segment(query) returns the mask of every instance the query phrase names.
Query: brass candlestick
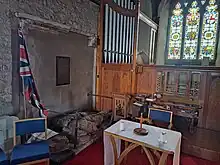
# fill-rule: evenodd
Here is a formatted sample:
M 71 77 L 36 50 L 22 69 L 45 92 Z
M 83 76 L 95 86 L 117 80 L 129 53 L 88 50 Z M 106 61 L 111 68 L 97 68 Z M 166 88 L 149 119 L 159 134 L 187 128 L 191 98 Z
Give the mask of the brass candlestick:
M 148 134 L 148 131 L 147 130 L 143 128 L 143 121 L 144 121 L 143 117 L 143 113 L 141 113 L 140 122 L 140 128 L 136 128 L 134 129 L 134 133 L 138 135 L 142 135 L 143 136 Z

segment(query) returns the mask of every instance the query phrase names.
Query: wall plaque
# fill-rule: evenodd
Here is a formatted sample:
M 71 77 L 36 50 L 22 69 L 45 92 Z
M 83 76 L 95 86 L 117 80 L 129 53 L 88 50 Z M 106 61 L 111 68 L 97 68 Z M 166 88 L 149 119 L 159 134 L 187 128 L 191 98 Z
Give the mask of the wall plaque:
M 56 85 L 58 86 L 62 85 L 66 85 L 70 84 L 70 57 L 58 56 L 56 58 Z

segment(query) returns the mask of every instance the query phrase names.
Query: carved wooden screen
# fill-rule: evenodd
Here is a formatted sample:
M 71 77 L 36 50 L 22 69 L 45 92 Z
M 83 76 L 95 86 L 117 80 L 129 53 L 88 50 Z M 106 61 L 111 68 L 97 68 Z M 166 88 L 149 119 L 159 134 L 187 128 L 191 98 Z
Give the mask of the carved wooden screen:
M 216 131 L 220 131 L 220 122 L 219 117 L 220 119 L 220 113 L 219 109 L 220 105 L 220 72 L 212 72 L 214 73 L 209 73 L 209 82 L 210 86 L 206 88 L 209 88 L 209 93 L 207 102 L 206 102 L 208 110 L 204 116 L 206 117 L 206 127 L 207 129 L 211 129 Z
M 137 31 L 139 10 L 140 9 L 138 0 L 101 0 L 100 22 L 99 33 L 100 44 L 98 48 L 97 61 L 97 85 L 96 94 L 111 97 L 113 93 L 125 94 L 129 94 L 135 91 L 135 78 L 136 56 L 137 35 Z M 112 100 L 105 98 L 96 98 L 96 109 L 112 109 Z

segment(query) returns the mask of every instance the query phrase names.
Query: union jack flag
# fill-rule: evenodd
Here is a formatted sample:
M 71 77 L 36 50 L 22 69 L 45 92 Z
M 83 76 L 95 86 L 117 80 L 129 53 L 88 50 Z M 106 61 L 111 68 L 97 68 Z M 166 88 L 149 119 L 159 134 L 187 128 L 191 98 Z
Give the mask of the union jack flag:
M 20 56 L 20 76 L 22 80 L 23 85 L 22 92 L 24 95 L 25 99 L 35 107 L 39 109 L 39 114 L 41 117 L 45 117 L 47 116 L 47 112 L 43 105 L 40 103 L 40 99 L 37 90 L 32 73 L 31 71 L 29 59 L 25 41 L 24 36 L 21 30 L 18 31 L 19 36 Z

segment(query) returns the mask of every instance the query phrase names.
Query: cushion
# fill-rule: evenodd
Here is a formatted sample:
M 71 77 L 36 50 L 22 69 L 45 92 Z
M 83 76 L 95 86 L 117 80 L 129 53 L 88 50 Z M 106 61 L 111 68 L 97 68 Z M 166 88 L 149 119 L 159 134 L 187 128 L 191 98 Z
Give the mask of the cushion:
M 49 146 L 47 142 L 45 141 L 40 141 L 42 142 L 37 142 L 28 144 L 18 145 L 14 147 L 11 156 L 11 165 L 17 165 L 17 164 L 29 162 L 44 159 L 49 158 Z
M 153 121 L 153 125 L 157 126 L 158 127 L 164 128 L 168 128 L 169 124 L 170 123 L 158 121 Z
M 7 158 L 4 152 L 0 149 L 0 165 L 8 165 L 9 163 Z

